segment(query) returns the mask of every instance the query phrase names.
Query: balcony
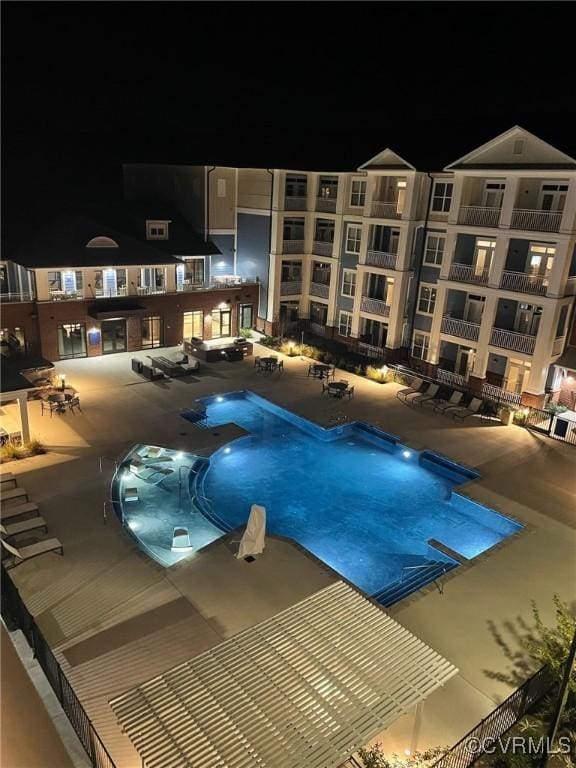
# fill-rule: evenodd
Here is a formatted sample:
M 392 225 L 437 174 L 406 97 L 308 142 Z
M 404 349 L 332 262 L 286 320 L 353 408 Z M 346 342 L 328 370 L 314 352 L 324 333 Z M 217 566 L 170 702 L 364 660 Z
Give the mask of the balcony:
M 503 271 L 500 284 L 500 288 L 512 291 L 541 295 L 545 295 L 548 287 L 548 278 L 543 275 L 533 275 L 524 273 L 509 271 Z
M 367 357 L 374 359 L 381 359 L 385 357 L 386 353 L 385 348 L 367 343 L 361 341 L 358 345 L 358 351 Z
M 400 219 L 402 214 L 397 209 L 398 205 L 397 202 L 387 202 L 373 201 L 371 205 L 371 217 L 390 219 Z
M 471 341 L 478 341 L 480 330 L 480 325 L 476 323 L 450 317 L 445 315 L 442 319 L 441 332 L 453 336 L 465 339 Z
M 484 398 L 500 403 L 504 403 L 512 405 L 521 405 L 521 394 L 509 391 L 495 385 L 485 382 L 482 386 L 482 394 Z
M 438 368 L 435 377 L 437 381 L 450 385 L 455 386 L 461 386 L 465 385 L 466 381 L 466 377 L 464 375 L 460 374 L 444 369 Z
M 454 263 L 450 266 L 449 277 L 448 279 L 460 282 L 484 285 L 488 283 L 489 268 L 479 268 L 473 265 Z
M 282 244 L 282 252 L 285 254 L 293 254 L 295 253 L 300 254 L 304 253 L 305 242 L 302 238 L 298 240 L 284 240 Z
M 316 200 L 316 212 L 327 212 L 332 213 L 336 212 L 336 198 L 322 197 L 318 197 Z
M 285 210 L 306 210 L 307 206 L 307 197 L 299 196 L 285 196 Z
M 333 243 L 329 242 L 319 241 L 313 241 L 312 253 L 321 256 L 332 257 L 333 251 Z
M 503 329 L 496 328 L 492 328 L 490 339 L 491 345 L 529 355 L 533 354 L 536 342 L 536 336 L 527 335 Z
M 34 300 L 34 294 L 27 292 L 17 292 L 13 293 L 4 293 L 0 294 L 0 302 L 4 303 L 13 302 L 26 302 Z
M 389 317 L 390 311 L 390 306 L 386 304 L 384 300 L 375 299 L 367 296 L 363 296 L 361 302 L 361 311 L 383 316 L 384 317 Z
M 297 295 L 301 294 L 302 290 L 302 281 L 286 281 L 280 283 L 280 295 Z
M 50 301 L 65 301 L 82 300 L 84 299 L 84 295 L 82 291 L 69 291 L 53 289 L 54 290 L 50 290 Z
M 330 286 L 328 284 L 313 282 L 313 280 L 310 284 L 309 294 L 326 299 L 328 299 Z
M 394 270 L 396 268 L 397 254 L 372 250 L 368 250 L 366 256 L 365 264 L 371 266 Z
M 485 227 L 497 227 L 499 223 L 501 208 L 478 206 L 461 206 L 459 210 L 458 220 L 458 224 Z
M 523 209 L 514 209 L 512 215 L 510 228 L 532 231 L 555 232 L 559 231 L 563 213 L 562 211 L 550 211 Z

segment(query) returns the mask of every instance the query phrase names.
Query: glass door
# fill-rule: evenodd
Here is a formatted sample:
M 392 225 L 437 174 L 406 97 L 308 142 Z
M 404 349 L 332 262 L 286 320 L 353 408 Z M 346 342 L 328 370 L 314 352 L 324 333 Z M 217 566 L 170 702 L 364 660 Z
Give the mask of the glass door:
M 101 325 L 102 343 L 103 354 L 109 354 L 126 351 L 126 321 L 122 319 L 111 320 L 103 321 Z
M 509 364 L 506 389 L 517 394 L 522 394 L 524 383 L 528 376 L 530 371 L 530 363 L 516 360 L 510 360 Z
M 160 347 L 162 344 L 162 336 L 163 326 L 162 319 L 160 316 L 142 317 L 141 334 L 141 344 L 142 348 L 151 348 Z
M 239 308 L 239 329 L 251 329 L 253 326 L 253 304 L 241 304 Z
M 231 333 L 231 309 L 226 309 L 224 310 L 218 309 L 212 311 L 212 338 L 230 337 Z
M 86 357 L 87 353 L 86 348 L 86 333 L 84 324 L 63 324 L 58 327 L 58 339 L 59 355 L 60 359 L 66 359 Z
M 464 316 L 465 321 L 480 325 L 482 317 L 485 301 L 484 297 L 473 295 L 467 296 L 466 305 Z

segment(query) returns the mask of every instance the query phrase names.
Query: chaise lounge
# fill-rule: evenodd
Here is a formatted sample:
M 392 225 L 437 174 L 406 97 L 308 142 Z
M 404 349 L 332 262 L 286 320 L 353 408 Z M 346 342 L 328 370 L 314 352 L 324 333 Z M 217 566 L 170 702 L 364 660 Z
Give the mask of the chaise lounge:
M 412 382 L 412 386 L 401 390 L 396 393 L 397 398 L 402 401 L 405 401 L 408 396 L 414 394 L 421 392 L 424 382 L 421 378 L 415 378 Z
M 478 398 L 473 398 L 469 405 L 466 407 L 451 409 L 447 412 L 455 419 L 463 420 L 471 416 L 479 414 L 480 407 L 484 404 L 482 400 Z
M 28 560 L 45 553 L 52 552 L 57 552 L 63 556 L 63 545 L 58 539 L 54 538 L 41 540 L 33 544 L 18 548 L 8 543 L 3 539 L 1 539 L 1 545 L 11 556 L 4 559 L 5 568 L 10 569 Z

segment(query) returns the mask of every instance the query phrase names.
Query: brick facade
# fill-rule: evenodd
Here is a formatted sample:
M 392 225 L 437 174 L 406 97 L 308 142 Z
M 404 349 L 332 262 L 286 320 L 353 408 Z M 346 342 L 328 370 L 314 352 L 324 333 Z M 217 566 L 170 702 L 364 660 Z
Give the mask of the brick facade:
M 35 302 L 23 302 L 11 303 L 7 302 L 2 304 L 2 328 L 14 329 L 19 328 L 23 330 L 26 347 L 27 354 L 41 354 L 37 310 Z

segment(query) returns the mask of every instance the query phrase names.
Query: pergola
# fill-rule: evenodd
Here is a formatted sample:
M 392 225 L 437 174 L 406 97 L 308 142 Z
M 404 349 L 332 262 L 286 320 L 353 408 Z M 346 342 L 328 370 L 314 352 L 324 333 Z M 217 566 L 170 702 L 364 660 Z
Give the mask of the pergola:
M 130 737 L 147 768 L 254 768 L 331 768 L 338 765 L 458 672 L 454 666 L 391 618 L 382 609 L 346 583 L 338 581 L 284 611 L 248 629 L 110 702 L 123 731 Z

